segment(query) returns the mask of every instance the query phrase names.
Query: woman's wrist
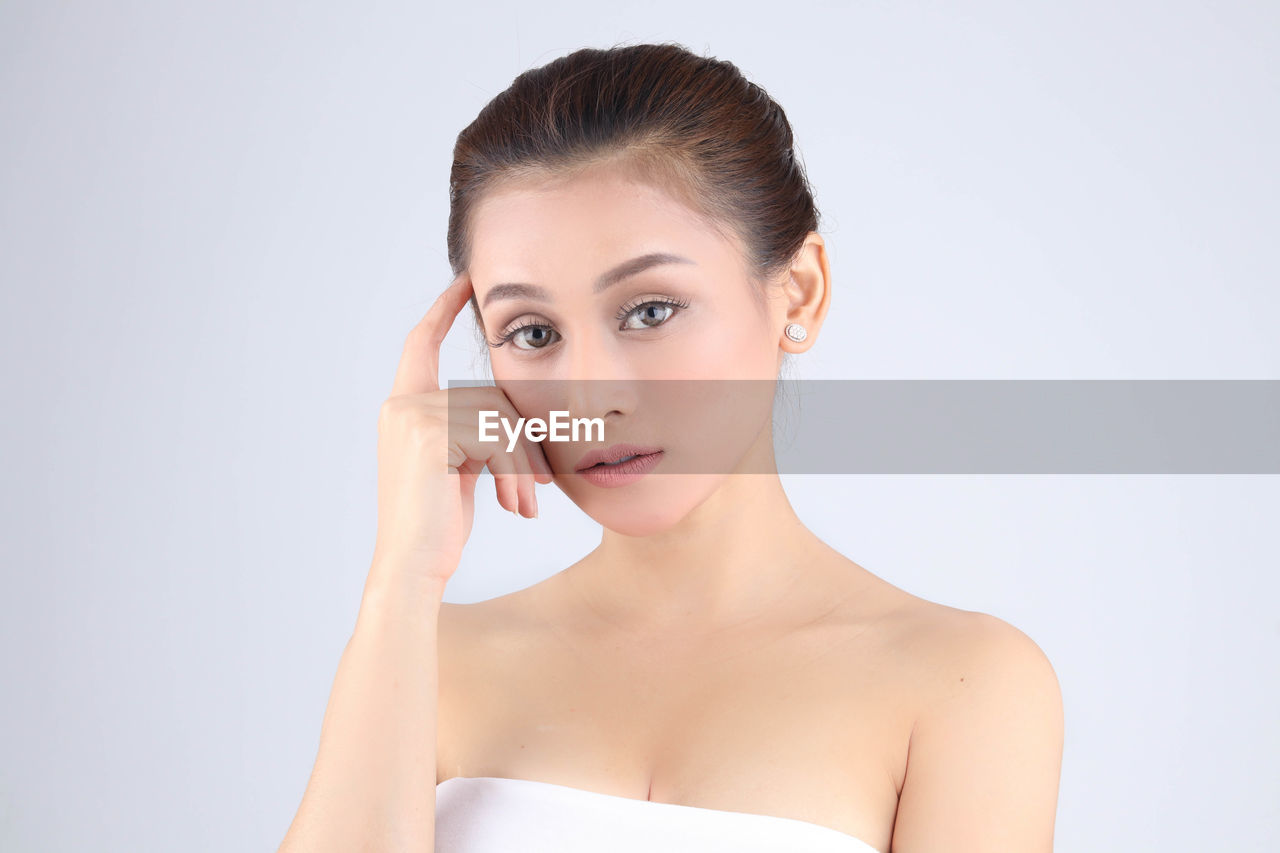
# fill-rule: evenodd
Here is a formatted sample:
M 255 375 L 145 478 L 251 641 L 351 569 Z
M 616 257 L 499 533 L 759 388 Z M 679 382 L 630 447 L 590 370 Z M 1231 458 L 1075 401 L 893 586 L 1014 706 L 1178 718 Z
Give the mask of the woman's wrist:
M 447 580 L 439 575 L 428 558 L 386 555 L 376 555 L 370 569 L 360 606 L 360 618 L 366 621 L 370 619 L 380 622 L 408 618 L 416 623 L 425 618 L 435 619 L 442 603 Z

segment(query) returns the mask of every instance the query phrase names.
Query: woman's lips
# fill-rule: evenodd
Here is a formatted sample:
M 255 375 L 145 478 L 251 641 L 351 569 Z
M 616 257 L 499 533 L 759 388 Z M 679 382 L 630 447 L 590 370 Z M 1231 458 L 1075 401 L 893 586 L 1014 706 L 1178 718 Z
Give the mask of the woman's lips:
M 580 473 L 602 463 L 607 467 L 612 464 L 620 463 L 628 457 L 634 456 L 638 457 L 661 452 L 661 448 L 628 443 L 618 443 L 605 448 L 592 450 L 583 455 L 575 466 L 575 471 Z
M 642 478 L 659 463 L 664 455 L 662 449 L 654 452 L 633 455 L 629 459 L 613 464 L 599 463 L 577 471 L 579 476 L 598 487 L 611 488 L 627 485 Z

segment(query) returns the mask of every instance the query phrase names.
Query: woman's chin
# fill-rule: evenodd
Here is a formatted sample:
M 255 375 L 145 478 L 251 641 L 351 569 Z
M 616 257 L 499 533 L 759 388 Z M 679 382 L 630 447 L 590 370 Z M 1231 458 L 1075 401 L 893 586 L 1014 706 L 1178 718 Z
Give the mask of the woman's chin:
M 591 516 L 605 528 L 623 536 L 640 538 L 659 534 L 673 528 L 684 516 L 667 510 L 660 512 L 649 513 L 623 512 L 613 512 L 595 513 Z
M 619 511 L 600 511 L 588 513 L 594 520 L 605 528 L 623 536 L 634 537 L 646 537 L 661 533 L 675 527 L 685 516 L 666 507 L 661 510 L 649 513 L 636 511 L 635 509 Z
M 602 526 L 619 534 L 634 537 L 650 536 L 673 528 L 712 494 L 723 477 L 702 475 L 676 475 L 650 478 L 628 486 L 614 489 L 601 489 L 587 484 L 568 495 L 585 513 Z

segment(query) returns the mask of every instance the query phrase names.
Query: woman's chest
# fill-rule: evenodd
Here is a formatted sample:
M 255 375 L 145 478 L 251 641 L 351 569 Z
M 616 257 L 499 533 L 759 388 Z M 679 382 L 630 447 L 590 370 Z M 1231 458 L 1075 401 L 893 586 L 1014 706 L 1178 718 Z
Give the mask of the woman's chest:
M 487 776 L 535 780 L 638 799 L 795 818 L 834 828 L 888 849 L 911 729 L 911 703 L 872 644 L 847 642 L 828 635 L 740 641 L 690 650 L 676 640 L 642 651 L 604 641 L 584 644 L 531 636 L 520 642 L 465 644 L 442 644 L 438 733 L 438 777 Z

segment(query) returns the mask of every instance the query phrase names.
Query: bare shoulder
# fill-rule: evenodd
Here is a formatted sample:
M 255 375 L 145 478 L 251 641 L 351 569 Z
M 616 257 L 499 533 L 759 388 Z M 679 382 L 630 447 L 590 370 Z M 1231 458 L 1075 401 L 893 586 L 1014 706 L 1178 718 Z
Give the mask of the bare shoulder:
M 519 668 L 546 630 L 548 617 L 539 605 L 537 585 L 474 603 L 442 602 L 437 623 L 440 701 L 443 705 L 448 699 L 465 695 L 473 699 L 480 699 L 498 684 L 500 678 L 518 673 Z
M 957 728 L 965 725 L 990 726 L 999 720 L 1013 721 L 1017 715 L 1036 725 L 1047 737 L 1061 736 L 1062 698 L 1058 676 L 1047 654 L 1028 634 L 1004 619 L 985 612 L 959 609 L 903 593 L 903 605 L 894 609 L 890 628 L 894 645 L 908 651 L 910 659 L 899 662 L 910 674 L 917 694 L 915 730 L 949 724 Z
M 519 621 L 508 618 L 501 618 L 496 612 L 495 602 L 502 603 L 497 599 L 487 601 L 468 603 L 442 602 L 437 622 L 437 640 L 439 667 L 438 685 L 441 705 L 445 705 L 462 690 L 481 682 L 489 661 L 502 658 L 501 652 L 520 645 Z
M 968 688 L 983 688 L 997 684 L 1014 684 L 1042 692 L 1057 693 L 1057 677 L 1046 654 L 1030 636 L 1004 619 L 985 612 L 965 610 L 922 598 L 894 585 L 841 555 L 838 560 L 850 570 L 844 575 L 850 579 L 848 622 L 862 627 L 871 622 L 880 627 L 885 648 L 893 652 L 895 668 L 908 674 L 924 707 L 935 704 Z
M 1000 617 L 984 612 L 967 610 L 928 600 L 902 589 L 842 555 L 832 551 L 833 564 L 847 590 L 838 593 L 844 602 L 837 612 L 837 622 L 850 629 L 850 635 L 860 640 L 852 647 L 858 656 L 871 647 L 893 678 L 891 690 L 902 697 L 903 707 L 913 718 L 913 728 L 918 730 L 922 721 L 935 724 L 938 717 L 967 708 L 973 721 L 1007 718 L 1007 705 L 1023 709 L 1021 713 L 1037 715 L 1044 731 L 1060 728 L 1062 698 L 1057 675 L 1046 653 L 1026 632 Z
M 510 706 L 509 686 L 520 681 L 522 661 L 526 661 L 530 646 L 532 615 L 513 595 L 472 603 L 442 602 L 437 622 L 438 673 L 437 688 L 437 783 L 452 776 L 463 775 L 471 747 L 495 721 L 491 716 Z
M 1047 655 L 1025 631 L 994 615 L 926 602 L 902 610 L 902 629 L 916 639 L 920 693 L 908 746 L 907 765 L 894 834 L 894 851 L 1009 849 L 1051 851 L 1063 746 L 1063 701 L 1058 677 Z
M 443 679 L 445 662 L 457 659 L 466 660 L 485 653 L 510 651 L 524 645 L 537 620 L 537 614 L 527 605 L 528 589 L 473 603 L 442 603 L 438 619 L 438 639 Z
M 1048 656 L 1028 634 L 1007 621 L 989 613 L 964 610 L 916 598 L 913 604 L 900 610 L 899 628 L 914 638 L 922 655 L 922 670 L 931 694 L 922 713 L 949 701 L 978 693 L 1011 692 L 1023 698 L 1060 698 L 1057 676 Z

